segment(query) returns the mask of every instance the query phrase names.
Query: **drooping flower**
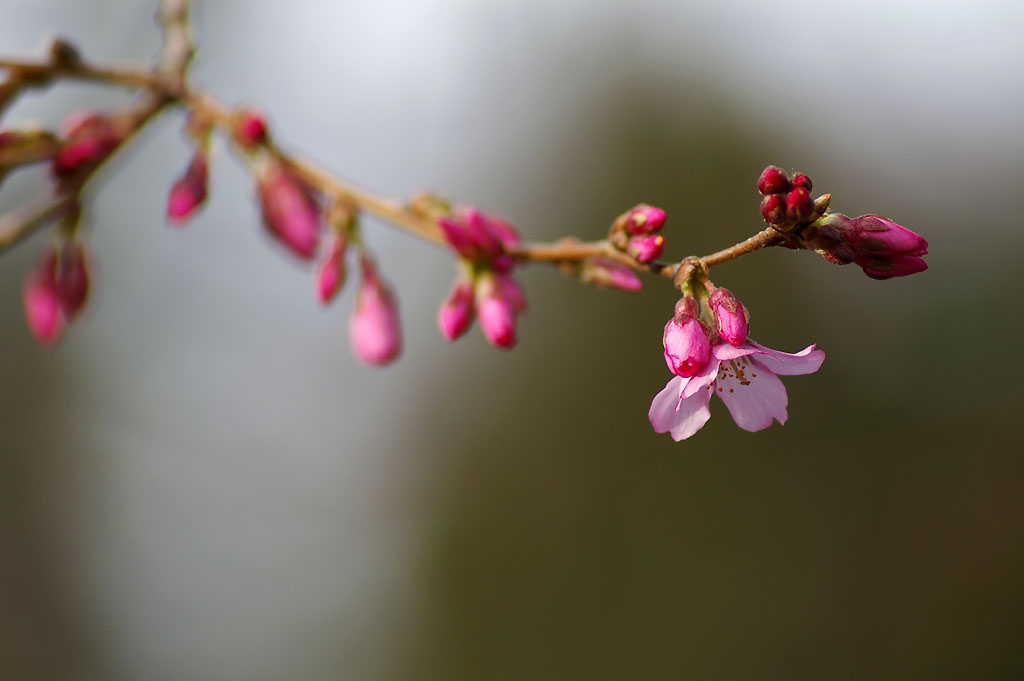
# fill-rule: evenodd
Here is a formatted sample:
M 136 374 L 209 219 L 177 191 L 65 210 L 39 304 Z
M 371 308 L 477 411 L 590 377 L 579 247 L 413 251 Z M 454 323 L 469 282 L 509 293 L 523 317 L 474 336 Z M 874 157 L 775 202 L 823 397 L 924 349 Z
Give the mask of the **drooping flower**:
M 689 377 L 673 376 L 653 400 L 649 412 L 649 420 L 657 433 L 669 432 L 676 442 L 688 438 L 697 432 L 710 418 L 709 401 L 713 393 L 723 400 L 737 425 L 742 429 L 753 432 L 767 428 L 774 421 L 784 424 L 787 419 L 788 395 L 778 375 L 798 375 L 815 373 L 826 355 L 812 345 L 794 354 L 777 351 L 748 340 L 737 348 L 722 340 L 713 346 L 710 359 L 701 372 Z

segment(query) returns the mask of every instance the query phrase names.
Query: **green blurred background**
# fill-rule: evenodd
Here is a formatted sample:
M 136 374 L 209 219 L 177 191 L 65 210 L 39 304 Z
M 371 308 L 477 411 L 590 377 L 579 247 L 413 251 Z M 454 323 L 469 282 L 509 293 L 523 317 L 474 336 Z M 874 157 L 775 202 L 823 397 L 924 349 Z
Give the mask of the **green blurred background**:
M 447 254 L 369 220 L 368 238 L 400 295 L 407 352 L 384 372 L 362 368 L 348 354 L 345 326 L 353 290 L 326 313 L 313 300 L 310 276 L 262 237 L 249 178 L 221 144 L 215 158 L 211 205 L 183 231 L 163 226 L 165 191 L 188 161 L 177 112 L 154 124 L 92 189 L 86 222 L 97 264 L 91 309 L 54 352 L 36 349 L 21 321 L 20 283 L 44 237 L 36 237 L 0 261 L 0 677 L 26 679 L 382 679 L 1019 679 L 1024 675 L 1024 491 L 1017 390 L 1024 375 L 1008 348 L 1021 336 L 1019 265 L 1024 239 L 1016 209 L 1024 178 L 1023 10 L 1019 3 L 567 2 L 516 1 L 250 2 L 196 2 L 196 82 L 233 101 L 265 106 L 278 139 L 361 183 L 394 196 L 432 188 L 507 216 L 531 239 L 601 236 L 613 216 L 641 200 L 667 209 L 668 256 L 715 251 L 760 229 L 756 175 L 770 162 L 809 173 L 841 213 L 882 213 L 929 238 L 928 272 L 880 283 L 807 253 L 773 250 L 722 265 L 711 273 L 748 305 L 755 339 L 786 351 L 817 341 L 829 356 L 818 375 L 788 378 L 790 421 L 758 434 L 737 430 L 720 402 L 701 433 L 683 444 L 653 433 L 645 417 L 650 399 L 667 381 L 659 339 L 676 297 L 667 282 L 651 279 L 641 295 L 590 289 L 539 266 L 522 273 L 531 306 L 514 353 L 491 350 L 476 332 L 451 347 L 434 331 L 436 308 L 453 275 Z M 159 47 L 148 3 L 12 0 L 0 29 L 3 54 L 34 54 L 51 30 L 75 39 L 86 54 L 117 62 L 146 61 Z M 4 126 L 33 118 L 55 124 L 68 110 L 124 103 L 126 95 L 77 84 L 34 96 L 6 115 Z M 0 199 L 5 211 L 39 190 L 41 174 L 8 180 Z

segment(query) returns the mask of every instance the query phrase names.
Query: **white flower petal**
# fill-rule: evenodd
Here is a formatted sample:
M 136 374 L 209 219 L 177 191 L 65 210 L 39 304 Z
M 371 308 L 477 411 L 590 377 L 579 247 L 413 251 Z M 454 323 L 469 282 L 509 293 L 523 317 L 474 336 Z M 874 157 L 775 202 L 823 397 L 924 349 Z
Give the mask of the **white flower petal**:
M 674 440 L 678 442 L 691 436 L 701 429 L 710 418 L 709 400 L 711 391 L 705 388 L 693 396 L 680 402 L 676 414 L 676 422 L 669 432 Z
M 669 380 L 664 389 L 655 396 L 649 411 L 649 419 L 655 431 L 661 433 L 670 432 L 674 440 L 679 441 L 689 437 L 698 431 L 710 417 L 710 410 L 708 406 L 710 390 L 702 390 L 696 395 L 688 399 L 681 399 L 680 394 L 682 389 L 686 384 L 686 379 L 674 377 Z
M 675 376 L 669 380 L 664 389 L 654 397 L 649 412 L 649 419 L 656 432 L 661 433 L 668 432 L 675 424 L 676 412 L 680 399 L 680 393 L 685 383 L 683 378 Z
M 717 380 L 713 388 L 714 392 L 724 401 L 737 425 L 742 429 L 753 432 L 769 427 L 774 419 L 783 424 L 787 419 L 787 408 L 788 398 L 784 385 L 772 372 L 752 362 L 750 357 L 722 363 Z
M 718 359 L 712 358 L 699 373 L 689 378 L 687 383 L 683 388 L 681 394 L 682 399 L 687 399 L 696 394 L 699 390 L 712 382 L 717 375 L 720 363 Z
M 720 342 L 715 345 L 712 352 L 714 358 L 723 361 L 734 359 L 759 352 L 760 346 L 755 347 L 750 341 L 743 343 L 740 347 L 735 347 L 726 342 Z

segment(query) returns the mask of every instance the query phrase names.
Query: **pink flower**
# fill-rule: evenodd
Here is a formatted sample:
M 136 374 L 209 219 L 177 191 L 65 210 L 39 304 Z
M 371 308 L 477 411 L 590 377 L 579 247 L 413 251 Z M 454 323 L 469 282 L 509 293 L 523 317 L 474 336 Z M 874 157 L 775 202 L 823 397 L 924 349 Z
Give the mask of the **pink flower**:
M 669 432 L 676 442 L 688 438 L 697 432 L 710 418 L 709 402 L 712 392 L 723 400 L 737 425 L 743 429 L 752 432 L 768 428 L 774 419 L 783 425 L 787 419 L 787 394 L 778 376 L 808 374 L 816 372 L 825 358 L 824 352 L 812 345 L 795 354 L 784 353 L 747 341 L 738 347 L 722 342 L 716 343 L 711 352 L 711 358 L 700 372 L 690 377 L 674 376 L 653 400 L 649 412 L 649 420 L 657 433 Z
M 394 298 L 390 290 L 380 278 L 372 261 L 364 254 L 360 261 L 361 273 L 362 277 L 355 307 L 349 323 L 349 335 L 353 352 L 357 359 L 365 364 L 381 366 L 387 364 L 396 359 L 401 350 L 401 338 L 398 314 Z

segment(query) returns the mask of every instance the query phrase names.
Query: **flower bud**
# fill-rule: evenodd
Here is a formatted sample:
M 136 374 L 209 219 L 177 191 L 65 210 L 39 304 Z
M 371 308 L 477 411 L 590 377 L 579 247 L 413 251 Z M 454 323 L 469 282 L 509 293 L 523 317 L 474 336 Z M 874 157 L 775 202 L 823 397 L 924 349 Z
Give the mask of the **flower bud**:
M 494 280 L 500 295 L 510 302 L 514 310 L 517 314 L 523 312 L 527 307 L 527 302 L 523 291 L 519 283 L 510 272 L 496 271 L 494 274 Z
M 40 345 L 49 346 L 53 344 L 59 339 L 64 327 L 61 298 L 57 281 L 57 253 L 51 246 L 44 253 L 42 258 L 26 279 L 23 289 L 23 301 L 26 321 L 30 331 Z
M 800 236 L 802 246 L 815 250 L 832 264 L 846 264 L 853 262 L 860 266 L 867 276 L 876 279 L 885 279 L 913 274 L 928 269 L 922 256 L 927 254 L 927 242 L 921 236 L 882 216 L 868 215 L 852 218 L 835 212 L 824 216 L 803 230 Z
M 460 257 L 471 260 L 476 260 L 481 256 L 477 245 L 462 224 L 453 217 L 449 216 L 443 216 L 438 218 L 436 222 L 448 244 Z
M 592 258 L 585 262 L 580 271 L 580 277 L 583 282 L 605 287 L 634 292 L 642 290 L 642 283 L 635 273 L 627 267 L 609 259 L 603 258 Z
M 703 325 L 698 319 L 684 312 L 677 314 L 666 324 L 663 337 L 664 357 L 667 365 L 672 373 L 685 378 L 690 377 L 700 372 L 710 359 L 711 347 L 709 337 Z
M 206 152 L 198 149 L 193 156 L 184 175 L 175 182 L 169 194 L 166 214 L 169 221 L 180 224 L 187 220 L 205 200 L 207 196 L 208 168 Z
M 739 347 L 746 341 L 748 330 L 748 322 L 745 308 L 734 296 L 731 292 L 723 288 L 717 288 L 710 296 L 708 304 L 712 311 L 718 335 L 724 340 L 735 347 Z
M 349 321 L 349 336 L 353 353 L 358 360 L 369 365 L 385 365 L 396 359 L 401 350 L 401 341 L 399 319 L 394 298 L 390 290 L 379 277 L 371 260 L 365 255 L 360 259 L 361 279 L 355 307 Z
M 760 211 L 763 218 L 766 222 L 772 225 L 779 225 L 785 222 L 786 209 L 785 200 L 782 195 L 776 194 L 771 194 L 764 197 L 760 205 Z
M 271 234 L 296 255 L 304 259 L 310 259 L 316 251 L 319 236 L 320 220 L 319 206 L 309 189 L 290 173 L 282 163 L 271 161 L 264 165 L 257 175 L 257 186 L 264 222 Z
M 57 271 L 57 289 L 62 311 L 68 320 L 74 319 L 81 311 L 87 299 L 89 290 L 89 274 L 84 250 L 80 243 L 74 242 L 68 242 L 61 248 L 59 264 Z
M 336 296 L 343 286 L 346 276 L 345 257 L 347 241 L 343 234 L 335 233 L 330 238 L 326 250 L 326 255 L 318 267 L 315 278 L 317 297 L 323 305 L 329 304 Z
M 266 143 L 268 139 L 267 129 L 265 120 L 261 114 L 252 110 L 244 110 L 235 115 L 233 130 L 234 139 L 238 145 L 246 149 L 250 149 Z
M 643 236 L 634 236 L 630 238 L 627 244 L 627 253 L 640 263 L 650 263 L 660 257 L 664 249 L 665 238 L 660 235 L 645 235 Z
M 810 177 L 803 173 L 795 173 L 792 178 L 791 183 L 793 188 L 802 188 L 810 192 L 812 191 L 812 183 Z
M 785 203 L 786 207 L 786 216 L 790 222 L 799 224 L 808 221 L 814 212 L 814 202 L 807 189 L 801 188 L 795 188 L 786 195 Z
M 645 235 L 654 233 L 661 229 L 666 220 L 667 216 L 664 210 L 647 204 L 638 204 L 626 213 L 625 228 L 629 235 Z
M 124 138 L 124 132 L 109 116 L 98 114 L 76 114 L 65 120 L 66 139 L 53 158 L 52 171 L 55 177 L 62 178 L 76 173 L 84 168 L 93 167 L 101 161 L 117 147 Z
M 454 341 L 465 333 L 469 328 L 472 322 L 474 313 L 474 291 L 472 282 L 467 280 L 459 280 L 455 285 L 447 298 L 443 301 L 438 313 L 438 326 L 443 336 L 450 341 Z
M 757 188 L 760 193 L 766 196 L 776 194 L 787 192 L 790 188 L 791 184 L 786 172 L 777 166 L 768 166 L 762 172 L 757 182 Z
M 492 277 L 483 276 L 478 284 L 477 291 L 477 315 L 483 332 L 488 341 L 495 347 L 506 349 L 510 349 L 517 343 L 516 332 L 516 311 L 513 302 L 504 296 L 499 286 Z

